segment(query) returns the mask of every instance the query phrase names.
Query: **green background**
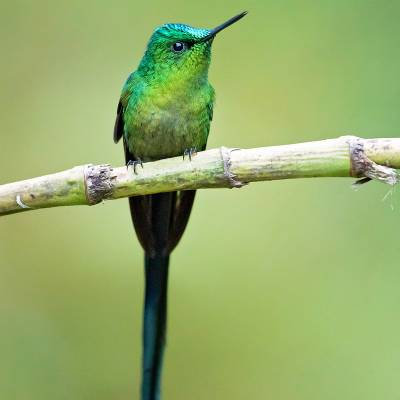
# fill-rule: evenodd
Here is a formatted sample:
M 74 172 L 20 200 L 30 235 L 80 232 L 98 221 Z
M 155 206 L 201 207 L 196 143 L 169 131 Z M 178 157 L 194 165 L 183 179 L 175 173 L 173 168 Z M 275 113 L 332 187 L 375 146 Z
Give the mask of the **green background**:
M 112 130 L 118 97 L 125 78 L 137 64 L 154 27 L 165 22 L 181 22 L 210 28 L 246 8 L 250 15 L 219 36 L 214 45 L 210 79 L 218 93 L 209 146 L 253 147 L 315 140 L 349 134 L 365 137 L 394 137 L 400 135 L 399 1 L 264 1 L 198 2 L 178 1 L 0 1 L 0 183 L 4 183 L 53 172 L 86 163 L 123 164 L 123 147 L 112 143 Z M 164 399 L 385 400 L 400 398 L 400 340 L 399 195 L 382 184 L 371 183 L 354 192 L 350 187 L 352 180 L 331 178 L 253 184 L 241 190 L 203 190 L 198 195 L 189 227 L 172 259 L 169 304 L 169 329 L 163 385 Z M 143 291 L 142 252 L 134 236 L 125 199 L 91 207 L 75 207 L 44 210 L 0 219 L 0 398 L 10 400 L 85 399 L 112 400 L 138 399 L 140 370 L 141 314 Z

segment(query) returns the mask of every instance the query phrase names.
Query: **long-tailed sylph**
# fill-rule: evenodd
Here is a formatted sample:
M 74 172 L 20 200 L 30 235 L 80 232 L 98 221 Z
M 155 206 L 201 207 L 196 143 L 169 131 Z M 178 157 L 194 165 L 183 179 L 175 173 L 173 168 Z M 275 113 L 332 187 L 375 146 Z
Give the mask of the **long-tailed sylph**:
M 211 47 L 216 34 L 245 16 L 245 11 L 213 29 L 200 29 L 181 24 L 166 24 L 156 29 L 150 39 L 145 53 L 136 71 L 129 76 L 123 88 L 118 106 L 114 132 L 114 141 L 123 140 L 127 165 L 132 165 L 135 172 L 138 164 L 143 166 L 143 162 L 182 155 L 187 156 L 188 163 L 194 153 L 205 149 L 213 113 L 214 90 L 208 81 L 208 73 L 211 57 Z M 142 400 L 160 400 L 160 391 L 162 362 L 166 331 L 167 287 L 169 256 L 179 241 L 187 224 L 195 196 L 194 190 L 133 197 L 129 199 L 131 214 L 136 233 L 145 253 L 145 297 L 143 331 L 142 387 L 141 394 Z

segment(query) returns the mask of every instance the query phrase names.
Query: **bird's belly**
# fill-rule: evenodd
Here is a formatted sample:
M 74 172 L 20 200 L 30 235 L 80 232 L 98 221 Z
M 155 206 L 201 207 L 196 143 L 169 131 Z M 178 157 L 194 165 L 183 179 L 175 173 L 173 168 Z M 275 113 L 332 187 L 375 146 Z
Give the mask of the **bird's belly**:
M 208 134 L 209 124 L 201 114 L 204 113 L 183 112 L 179 110 L 154 109 L 148 112 L 137 114 L 131 124 L 125 125 L 127 144 L 132 154 L 144 161 L 160 159 L 182 155 L 186 149 L 194 147 L 201 149 L 205 147 Z

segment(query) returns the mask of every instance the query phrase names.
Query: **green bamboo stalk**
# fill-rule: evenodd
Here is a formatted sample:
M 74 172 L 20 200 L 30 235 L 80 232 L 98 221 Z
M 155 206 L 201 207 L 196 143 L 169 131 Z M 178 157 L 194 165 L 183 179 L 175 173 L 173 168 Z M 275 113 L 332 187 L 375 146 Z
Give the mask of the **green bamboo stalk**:
M 146 163 L 143 169 L 137 166 L 135 174 L 132 167 L 122 167 L 114 168 L 108 165 L 92 165 L 80 166 L 61 172 L 18 182 L 0 185 L 0 216 L 29 210 L 70 205 L 93 205 L 102 201 L 132 196 L 179 190 L 210 188 L 225 188 L 242 187 L 250 182 L 313 177 L 350 177 L 374 179 L 392 185 L 398 183 L 399 177 L 395 169 L 400 167 L 400 138 L 386 139 L 363 139 L 352 136 L 344 136 L 339 138 L 312 142 L 250 149 L 229 149 L 224 147 L 198 153 L 190 160 L 178 157 Z

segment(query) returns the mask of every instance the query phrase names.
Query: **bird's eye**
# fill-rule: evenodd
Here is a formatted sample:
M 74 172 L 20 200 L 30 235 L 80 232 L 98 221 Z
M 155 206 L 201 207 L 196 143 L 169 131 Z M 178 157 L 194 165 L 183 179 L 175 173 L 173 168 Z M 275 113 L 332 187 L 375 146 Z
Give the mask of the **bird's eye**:
M 175 42 L 172 46 L 172 50 L 177 53 L 179 53 L 183 52 L 186 48 L 187 47 L 185 43 L 183 42 Z

